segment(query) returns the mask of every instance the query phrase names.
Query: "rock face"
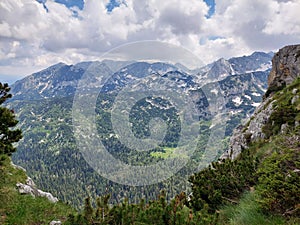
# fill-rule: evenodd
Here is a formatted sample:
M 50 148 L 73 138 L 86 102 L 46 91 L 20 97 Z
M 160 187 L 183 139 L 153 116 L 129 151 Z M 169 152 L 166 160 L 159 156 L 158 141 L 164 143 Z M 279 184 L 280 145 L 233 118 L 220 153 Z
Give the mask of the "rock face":
M 275 54 L 272 60 L 272 64 L 273 64 L 268 80 L 269 90 L 268 88 L 267 96 L 273 92 L 281 89 L 287 85 L 291 84 L 296 78 L 300 76 L 300 45 L 290 45 L 292 46 L 287 46 L 279 50 L 279 52 Z
M 228 158 L 235 159 L 240 153 L 244 149 L 248 148 L 248 144 L 251 142 L 256 141 L 260 139 L 264 139 L 265 135 L 262 131 L 263 126 L 266 124 L 269 118 L 273 111 L 273 105 L 275 101 L 272 101 L 272 98 L 269 98 L 263 102 L 260 106 L 258 106 L 253 115 L 247 123 L 243 125 L 238 126 L 234 131 L 232 136 L 230 139 L 229 149 L 221 156 L 221 159 Z
M 220 158 L 221 159 L 229 158 L 233 159 L 237 157 L 243 149 L 248 148 L 248 144 L 253 141 L 256 141 L 260 139 L 264 139 L 265 135 L 262 130 L 263 126 L 266 124 L 274 110 L 273 106 L 275 102 L 270 94 L 279 90 L 290 84 L 298 77 L 300 77 L 300 45 L 294 45 L 290 46 L 287 46 L 279 50 L 279 52 L 275 54 L 272 60 L 272 69 L 268 78 L 268 84 L 269 86 L 265 96 L 266 97 L 262 103 L 255 111 L 253 115 L 245 125 L 241 125 L 235 129 L 231 138 L 229 148 Z M 292 93 L 296 95 L 291 102 L 296 102 L 299 97 L 296 93 L 298 92 L 296 88 Z M 284 123 L 280 132 L 285 132 L 286 129 Z
M 17 183 L 16 185 L 19 191 L 19 193 L 24 194 L 29 194 L 33 196 L 34 197 L 46 197 L 49 201 L 55 203 L 59 200 L 50 193 L 42 191 L 36 188 L 35 184 L 32 179 L 28 177 L 26 181 L 26 184 L 21 183 Z

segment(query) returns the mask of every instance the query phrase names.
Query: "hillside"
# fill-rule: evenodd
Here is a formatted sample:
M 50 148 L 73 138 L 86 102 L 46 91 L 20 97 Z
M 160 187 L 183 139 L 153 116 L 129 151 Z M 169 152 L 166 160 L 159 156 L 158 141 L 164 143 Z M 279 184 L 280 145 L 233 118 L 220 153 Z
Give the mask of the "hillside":
M 43 224 L 47 225 L 52 221 L 66 221 L 68 214 L 74 214 L 75 210 L 69 206 L 64 203 L 60 202 L 54 203 L 50 201 L 45 197 L 34 197 L 29 194 L 20 194 L 18 190 L 16 185 L 20 183 L 26 184 L 27 174 L 23 170 L 12 165 L 10 159 L 6 158 L 5 160 L 2 159 L 0 163 L 0 200 L 1 204 L 0 209 L 0 224 L 7 225 L 24 225 Z
M 37 188 L 32 179 L 28 177 L 24 169 L 11 163 L 10 155 L 16 151 L 15 144 L 17 142 L 22 138 L 22 131 L 15 127 L 18 122 L 15 116 L 14 111 L 6 107 L 3 107 L 3 103 L 12 97 L 9 85 L 0 83 L 0 153 L 0 224 L 5 224 L 9 225 L 13 224 L 17 225 L 24 224 L 48 224 L 55 219 L 66 220 L 66 215 L 75 212 L 72 208 L 59 201 L 51 193 L 45 192 Z

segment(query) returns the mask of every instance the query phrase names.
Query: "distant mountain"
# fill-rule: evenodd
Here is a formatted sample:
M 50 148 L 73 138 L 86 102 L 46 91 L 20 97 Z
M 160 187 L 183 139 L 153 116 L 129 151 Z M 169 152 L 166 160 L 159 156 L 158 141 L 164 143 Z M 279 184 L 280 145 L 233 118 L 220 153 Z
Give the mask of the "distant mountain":
M 228 60 L 229 62 L 236 74 L 247 73 L 259 71 L 265 71 L 263 70 L 271 69 L 272 65 L 271 61 L 272 57 L 272 54 L 268 54 L 263 52 L 255 52 L 252 54 L 253 55 L 234 58 L 232 58 Z
M 238 57 L 232 58 L 228 60 L 222 58 L 195 71 L 197 74 L 197 83 L 204 83 L 216 81 L 221 80 L 229 76 L 239 74 L 244 74 L 254 72 L 265 71 L 271 69 L 272 64 L 271 62 L 272 58 L 272 54 L 269 54 L 261 52 L 255 52 L 249 56 Z
M 123 87 L 127 84 L 130 83 L 134 82 L 136 80 L 142 79 L 149 76 L 149 75 L 156 74 L 162 75 L 170 71 L 176 71 L 179 69 L 178 68 L 170 64 L 162 63 L 159 62 L 150 64 L 151 63 L 143 62 L 138 62 L 130 64 L 124 67 L 120 70 L 112 75 L 103 85 L 102 89 L 100 90 L 103 92 L 107 92 L 122 88 Z
M 77 207 L 81 206 L 81 201 L 88 193 L 93 196 L 108 192 L 112 194 L 112 201 L 116 202 L 128 195 L 131 202 L 136 198 L 144 197 L 147 201 L 157 195 L 161 189 L 166 189 L 169 197 L 190 188 L 186 178 L 201 159 L 212 125 L 212 118 L 218 114 L 227 114 L 228 118 L 224 140 L 224 146 L 218 149 L 219 155 L 227 148 L 229 136 L 242 119 L 249 117 L 261 100 L 267 88 L 267 78 L 270 71 L 271 55 L 257 52 L 249 56 L 233 58 L 228 60 L 221 59 L 206 66 L 192 71 L 179 64 L 174 65 L 160 62 L 153 63 L 143 62 L 125 62 L 106 60 L 99 62 L 82 62 L 75 65 L 68 65 L 60 63 L 26 77 L 12 85 L 13 99 L 8 103 L 18 115 L 20 127 L 24 130 L 24 137 L 18 146 L 18 151 L 13 156 L 13 161 L 27 169 L 28 173 L 42 189 L 49 191 L 64 201 L 68 201 Z M 165 141 L 167 148 L 154 149 L 152 153 L 131 151 L 120 143 L 112 128 L 110 112 L 117 94 L 125 87 L 130 86 L 132 92 L 146 86 L 156 88 L 160 84 L 167 90 L 177 90 L 187 95 L 196 106 L 197 112 L 190 112 L 189 116 L 197 115 L 201 128 L 198 149 L 192 157 L 192 162 L 176 175 L 174 179 L 150 186 L 146 190 L 141 187 L 130 187 L 116 184 L 100 176 L 85 162 L 76 144 L 73 132 L 72 115 L 72 105 L 77 86 L 83 80 L 87 81 L 85 86 L 81 84 L 83 92 L 87 94 L 95 91 L 99 92 L 96 123 L 99 131 L 105 138 L 104 142 L 112 155 L 129 164 L 136 165 L 144 165 L 158 162 L 164 157 L 170 157 L 171 146 L 176 145 L 176 136 L 173 132 L 176 126 L 169 121 L 169 125 L 173 125 Z M 163 117 L 170 112 L 170 108 L 158 105 L 164 102 L 160 100 L 145 99 L 136 107 L 143 110 L 139 113 L 133 109 L 131 123 L 136 124 L 135 129 L 143 137 L 149 134 L 148 124 L 152 116 L 146 110 L 154 112 L 156 116 Z M 123 105 L 129 104 L 124 100 Z M 217 107 L 211 107 L 214 103 Z
M 93 68 L 96 75 L 94 79 L 101 79 L 111 74 L 112 72 L 104 63 L 96 62 L 87 62 L 85 63 L 81 63 L 74 65 L 68 65 L 61 63 L 52 66 L 46 69 L 28 76 L 12 85 L 12 91 L 14 95 L 14 100 L 24 100 L 28 99 L 33 100 L 49 98 L 58 97 L 63 97 L 67 96 L 74 95 L 78 82 L 82 77 L 88 68 Z M 90 85 L 94 85 L 96 80 L 94 80 Z M 96 73 L 101 70 L 101 73 Z

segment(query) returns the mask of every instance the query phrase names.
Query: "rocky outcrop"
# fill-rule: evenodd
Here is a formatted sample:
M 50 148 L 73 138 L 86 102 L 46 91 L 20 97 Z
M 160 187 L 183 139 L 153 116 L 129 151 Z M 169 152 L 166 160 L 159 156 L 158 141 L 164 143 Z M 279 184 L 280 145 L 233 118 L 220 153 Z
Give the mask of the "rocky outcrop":
M 18 165 L 15 165 L 11 160 L 11 165 L 16 169 L 22 170 L 22 171 L 26 172 L 26 169 Z
M 275 110 L 274 105 L 275 101 L 271 94 L 277 91 L 283 89 L 287 85 L 291 84 L 297 77 L 300 77 L 300 45 L 294 45 L 281 48 L 279 52 L 274 55 L 272 62 L 273 66 L 268 79 L 268 83 L 269 87 L 266 93 L 264 101 L 258 107 L 255 111 L 251 118 L 243 125 L 238 126 L 234 131 L 230 141 L 229 149 L 219 158 L 222 159 L 228 158 L 235 159 L 239 155 L 242 150 L 248 148 L 249 143 L 260 139 L 264 139 L 265 135 L 262 130 L 264 126 L 268 121 L 273 111 Z M 296 88 L 291 92 L 295 95 L 292 100 L 292 104 L 298 101 L 299 95 L 297 94 L 298 90 Z M 281 132 L 286 132 L 287 128 L 287 124 L 282 124 L 281 128 Z
M 19 193 L 24 194 L 29 194 L 34 197 L 46 197 L 49 201 L 55 203 L 59 200 L 50 193 L 42 191 L 36 188 L 36 186 L 32 179 L 28 177 L 26 181 L 26 184 L 21 183 L 17 183 L 16 185 L 18 189 Z
M 269 76 L 268 81 L 269 88 L 266 94 L 266 98 L 267 97 L 272 93 L 276 91 L 281 89 L 287 85 L 291 84 L 296 78 L 296 77 L 300 77 L 300 45 L 290 45 L 292 46 L 287 46 L 279 50 L 279 52 L 275 54 L 272 60 L 272 69 Z
M 262 130 L 263 126 L 267 123 L 269 118 L 273 111 L 273 106 L 274 102 L 271 97 L 270 99 L 265 100 L 261 105 L 257 107 L 254 113 L 247 123 L 239 126 L 234 130 L 233 134 L 230 139 L 229 149 L 221 156 L 221 159 L 228 158 L 235 159 L 240 153 L 244 149 L 248 148 L 249 143 L 260 139 L 264 139 L 265 135 Z

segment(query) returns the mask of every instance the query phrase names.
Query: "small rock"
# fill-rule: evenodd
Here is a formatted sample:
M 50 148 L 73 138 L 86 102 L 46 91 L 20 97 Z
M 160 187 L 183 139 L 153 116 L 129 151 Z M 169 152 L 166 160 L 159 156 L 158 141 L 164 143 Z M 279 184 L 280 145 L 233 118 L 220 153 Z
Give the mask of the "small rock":
M 26 169 L 20 166 L 16 165 L 12 162 L 11 163 L 11 164 L 14 168 L 22 170 L 25 172 L 26 172 Z
M 282 124 L 281 127 L 281 132 L 280 130 L 281 134 L 283 134 L 287 133 L 288 128 L 288 124 Z
M 54 221 L 51 221 L 49 225 L 61 225 L 62 223 L 62 222 L 58 220 L 59 221 L 52 220 Z
M 291 103 L 293 105 L 298 101 L 299 97 L 299 95 L 296 95 L 292 98 Z
M 54 197 L 51 193 L 42 191 L 38 189 L 37 192 L 37 196 L 44 197 L 46 197 L 50 202 L 54 203 L 58 202 L 58 198 Z
M 34 197 L 35 197 L 35 190 L 30 186 L 25 184 L 19 183 L 16 184 L 16 185 L 20 194 L 29 194 Z
M 33 181 L 30 177 L 27 177 L 26 182 L 26 184 L 32 187 L 35 187 L 35 183 Z
M 292 94 L 294 94 L 294 96 L 297 92 L 299 90 L 295 88 L 292 90 Z

